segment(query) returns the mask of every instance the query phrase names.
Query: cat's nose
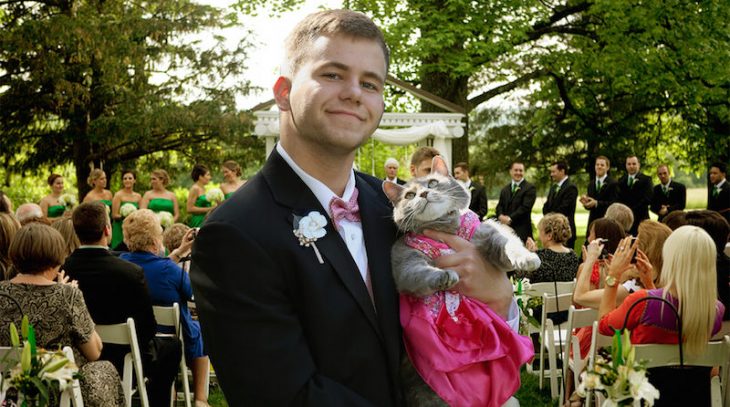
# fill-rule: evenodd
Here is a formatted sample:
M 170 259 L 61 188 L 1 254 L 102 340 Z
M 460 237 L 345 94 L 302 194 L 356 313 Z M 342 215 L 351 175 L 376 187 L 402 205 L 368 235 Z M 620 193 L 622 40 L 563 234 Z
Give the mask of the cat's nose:
M 429 192 L 430 191 L 423 191 L 420 195 L 420 197 L 425 198 L 426 198 Z

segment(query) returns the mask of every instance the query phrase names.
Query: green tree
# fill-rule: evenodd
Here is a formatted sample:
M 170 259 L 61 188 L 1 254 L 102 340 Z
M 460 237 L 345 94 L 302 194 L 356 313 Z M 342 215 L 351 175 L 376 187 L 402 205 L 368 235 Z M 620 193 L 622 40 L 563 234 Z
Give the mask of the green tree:
M 154 151 L 179 151 L 192 158 L 209 156 L 221 148 L 219 143 L 241 138 L 248 128 L 249 117 L 235 109 L 235 96 L 248 91 L 248 82 L 242 79 L 248 42 L 244 37 L 233 49 L 226 48 L 222 36 L 214 36 L 211 45 L 205 45 L 199 33 L 224 27 L 235 22 L 235 15 L 187 0 L 130 2 L 118 0 L 55 0 L 27 1 L 0 1 L 0 158 L 7 169 L 19 172 L 70 162 L 74 164 L 79 193 L 82 197 L 89 189 L 85 181 L 92 166 L 102 166 L 109 171 Z M 236 145 L 245 148 L 247 142 L 238 140 Z

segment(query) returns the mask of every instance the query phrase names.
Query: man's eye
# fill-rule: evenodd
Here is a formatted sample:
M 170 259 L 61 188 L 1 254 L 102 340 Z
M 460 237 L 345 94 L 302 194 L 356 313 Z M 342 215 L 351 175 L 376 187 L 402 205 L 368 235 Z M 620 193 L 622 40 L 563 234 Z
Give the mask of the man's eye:
M 378 86 L 376 84 L 369 82 L 364 82 L 360 85 L 364 88 L 370 90 L 376 91 L 378 90 Z
M 437 180 L 433 179 L 429 181 L 427 185 L 428 185 L 429 188 L 433 188 L 437 186 L 439 182 Z
M 409 191 L 411 192 L 408 192 L 403 196 L 407 199 L 411 199 L 415 197 L 415 192 Z
M 331 79 L 339 79 L 340 77 L 340 75 L 336 73 L 325 73 L 321 76 Z

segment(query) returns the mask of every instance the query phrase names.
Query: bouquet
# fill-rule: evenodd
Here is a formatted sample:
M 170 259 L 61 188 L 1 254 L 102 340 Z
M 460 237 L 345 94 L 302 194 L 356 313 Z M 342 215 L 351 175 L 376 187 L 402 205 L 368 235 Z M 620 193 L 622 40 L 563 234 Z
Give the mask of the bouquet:
M 654 402 L 659 396 L 659 392 L 649 381 L 646 375 L 646 363 L 635 361 L 635 351 L 631 344 L 629 331 L 625 330 L 623 335 L 617 330 L 614 336 L 610 354 L 605 357 L 601 355 L 597 355 L 594 368 L 581 374 L 582 380 L 576 391 L 581 397 L 585 397 L 586 391 L 591 390 L 602 393 L 606 398 L 601 407 L 624 406 L 653 406 Z
M 76 198 L 73 194 L 67 194 L 62 194 L 58 199 L 59 204 L 63 206 L 68 210 L 73 209 L 78 203 L 77 199 Z
M 58 403 L 58 394 L 72 385 L 72 381 L 78 377 L 78 367 L 67 359 L 62 351 L 50 351 L 37 348 L 33 326 L 29 324 L 27 316 L 24 316 L 21 325 L 22 338 L 20 336 L 14 323 L 10 323 L 10 335 L 12 347 L 20 351 L 20 360 L 9 372 L 2 372 L 2 391 L 8 396 L 13 393 L 12 389 L 23 397 L 20 406 L 45 406 Z M 24 337 L 22 350 L 19 347 Z
M 218 188 L 211 188 L 206 194 L 206 196 L 210 202 L 217 202 L 219 203 L 223 201 L 224 197 L 224 195 L 222 191 Z
M 119 212 L 122 217 L 125 218 L 137 210 L 137 207 L 130 203 L 126 203 L 122 205 L 121 206 Z
M 520 329 L 522 334 L 527 334 L 527 324 L 528 324 L 540 329 L 540 322 L 535 318 L 534 314 L 536 308 L 542 305 L 542 297 L 538 297 L 529 293 L 534 293 L 531 289 L 530 279 L 526 278 L 520 279 L 515 281 L 511 276 L 510 280 L 513 286 L 513 292 L 516 298 L 517 304 L 520 310 Z
M 174 218 L 172 214 L 168 212 L 165 211 L 161 211 L 156 214 L 160 222 L 161 226 L 165 229 L 169 227 L 173 224 Z

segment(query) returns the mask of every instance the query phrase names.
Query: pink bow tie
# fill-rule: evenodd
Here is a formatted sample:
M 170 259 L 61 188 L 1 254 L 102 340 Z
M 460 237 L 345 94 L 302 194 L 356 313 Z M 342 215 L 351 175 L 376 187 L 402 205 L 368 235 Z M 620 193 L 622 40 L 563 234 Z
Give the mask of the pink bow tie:
M 337 197 L 333 197 L 330 202 L 329 206 L 333 222 L 338 230 L 340 227 L 339 222 L 344 219 L 353 222 L 360 222 L 359 206 L 357 201 L 358 195 L 358 189 L 355 188 L 348 203 Z

